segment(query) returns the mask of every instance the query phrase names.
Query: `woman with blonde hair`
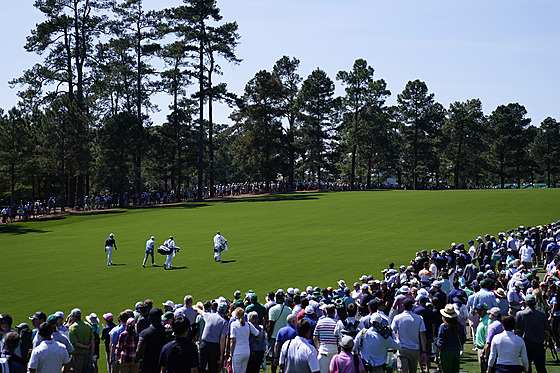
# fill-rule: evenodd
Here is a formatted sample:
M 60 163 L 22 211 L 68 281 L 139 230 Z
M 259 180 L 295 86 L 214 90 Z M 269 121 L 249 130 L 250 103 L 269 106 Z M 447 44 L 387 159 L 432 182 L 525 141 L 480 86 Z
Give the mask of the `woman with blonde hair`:
M 230 357 L 234 373 L 245 373 L 247 369 L 247 365 L 250 357 L 250 349 L 249 338 L 251 334 L 260 337 L 262 333 L 250 323 L 245 320 L 245 312 L 240 306 L 234 310 L 233 315 L 235 317 L 235 321 L 231 323 L 230 330 Z

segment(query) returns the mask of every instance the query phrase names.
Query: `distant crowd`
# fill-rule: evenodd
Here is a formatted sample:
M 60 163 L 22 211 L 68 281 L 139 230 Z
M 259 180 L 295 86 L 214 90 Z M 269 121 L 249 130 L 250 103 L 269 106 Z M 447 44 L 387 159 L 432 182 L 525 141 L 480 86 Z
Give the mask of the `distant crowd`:
M 94 312 L 83 318 L 81 310 L 75 308 L 66 319 L 60 310 L 48 316 L 40 310 L 30 317 L 32 328 L 26 323 L 15 324 L 9 314 L 0 314 L 0 325 L 2 356 L 8 356 L 14 372 L 33 371 L 55 364 L 58 370 L 72 367 L 78 373 L 97 371 L 97 362 L 103 350 L 109 373 L 139 372 L 217 372 L 223 368 L 235 372 L 257 372 L 268 367 L 275 373 L 279 367 L 284 372 L 384 372 L 389 369 L 405 372 L 427 371 L 434 366 L 444 372 L 459 372 L 464 342 L 470 337 L 478 357 L 481 373 L 527 371 L 534 365 L 537 372 L 546 372 L 546 353 L 548 346 L 554 357 L 560 348 L 560 296 L 560 261 L 559 257 L 560 221 L 536 227 L 519 227 L 497 234 L 497 239 L 488 234 L 469 241 L 468 245 L 452 243 L 447 250 L 420 250 L 409 263 L 396 266 L 392 263 L 382 271 L 380 280 L 373 275 L 358 276 L 355 282 L 338 281 L 336 286 L 308 286 L 302 290 L 292 287 L 269 292 L 263 300 L 253 291 L 235 291 L 231 300 L 223 297 L 197 302 L 189 294 L 179 303 L 168 300 L 160 305 L 148 299 L 116 314 L 106 311 L 101 320 Z

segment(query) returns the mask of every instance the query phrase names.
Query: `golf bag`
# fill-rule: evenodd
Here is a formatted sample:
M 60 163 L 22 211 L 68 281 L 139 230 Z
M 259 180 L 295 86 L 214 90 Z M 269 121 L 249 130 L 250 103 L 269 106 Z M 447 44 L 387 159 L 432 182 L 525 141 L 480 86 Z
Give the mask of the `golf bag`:
M 173 250 L 167 246 L 161 245 L 157 250 L 159 254 L 163 255 L 167 255 L 171 254 Z

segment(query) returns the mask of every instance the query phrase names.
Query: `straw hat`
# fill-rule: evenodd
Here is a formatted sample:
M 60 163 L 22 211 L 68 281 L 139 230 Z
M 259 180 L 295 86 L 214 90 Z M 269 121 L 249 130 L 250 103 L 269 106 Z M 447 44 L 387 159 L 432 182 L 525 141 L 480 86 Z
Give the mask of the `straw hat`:
M 457 312 L 452 304 L 447 304 L 444 309 L 440 310 L 441 315 L 444 317 L 449 318 L 454 318 L 459 316 L 458 312 Z

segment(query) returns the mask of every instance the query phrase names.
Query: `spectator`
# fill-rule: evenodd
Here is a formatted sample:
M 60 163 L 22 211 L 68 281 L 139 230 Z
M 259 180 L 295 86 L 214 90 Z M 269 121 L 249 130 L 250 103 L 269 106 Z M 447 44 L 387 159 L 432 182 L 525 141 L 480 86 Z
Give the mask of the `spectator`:
M 116 348 L 116 358 L 119 364 L 119 373 L 138 373 L 138 361 L 136 357 L 136 352 L 139 338 L 135 328 L 135 318 L 129 318 L 126 323 L 126 330 L 119 335 L 118 342 Z
M 140 333 L 136 353 L 137 360 L 140 361 L 139 368 L 140 373 L 159 373 L 160 371 L 159 359 L 161 351 L 165 343 L 165 330 L 161 322 L 163 314 L 162 310 L 158 308 L 153 308 L 148 314 L 151 325 L 146 329 Z
M 352 351 L 354 344 L 354 340 L 349 336 L 344 336 L 341 341 L 340 344 L 342 351 L 334 356 L 330 363 L 330 372 L 351 373 L 365 373 L 365 369 L 361 357 L 352 355 Z
M 2 358 L 6 358 L 9 370 L 10 373 L 25 373 L 27 372 L 25 361 L 14 353 L 19 346 L 20 342 L 20 338 L 17 332 L 7 332 L 4 341 L 3 349 L 2 349 L 0 357 Z
M 440 325 L 437 336 L 436 362 L 441 360 L 441 368 L 444 373 L 458 373 L 460 365 L 460 357 L 463 345 L 466 341 L 466 336 L 463 328 L 458 319 L 459 313 L 457 312 L 452 304 L 447 304 L 440 312 L 443 317 L 443 323 Z
M 235 321 L 230 325 L 230 357 L 234 372 L 245 373 L 250 355 L 250 349 L 249 340 L 251 334 L 258 337 L 262 335 L 251 323 L 246 322 L 244 318 L 245 314 L 243 308 L 237 307 L 234 312 Z
M 523 338 L 526 346 L 529 364 L 534 363 L 537 373 L 546 373 L 545 360 L 545 350 L 549 337 L 549 325 L 545 314 L 535 309 L 536 301 L 533 295 L 528 295 L 526 298 L 527 307 L 522 311 L 518 312 L 515 318 L 515 324 L 516 334 Z M 532 370 L 529 367 L 529 372 Z
M 285 342 L 281 350 L 279 362 L 280 369 L 285 373 L 319 373 L 320 371 L 316 348 L 308 342 L 311 332 L 310 325 L 308 320 L 303 319 L 297 322 L 297 336 L 292 340 Z
M 488 373 L 494 368 L 496 373 L 504 373 L 520 371 L 519 359 L 521 358 L 523 369 L 526 372 L 530 370 L 526 346 L 522 338 L 514 334 L 513 330 L 516 322 L 514 318 L 508 315 L 503 317 L 501 321 L 504 331 L 493 338 L 491 345 L 488 363 Z
M 249 361 L 247 367 L 247 373 L 258 373 L 260 369 L 261 364 L 263 364 L 265 352 L 266 352 L 266 333 L 263 326 L 258 324 L 258 316 L 257 312 L 253 311 L 248 314 L 248 321 L 255 326 L 256 329 L 259 330 L 259 335 L 255 337 L 252 333 L 249 337 L 250 353 Z M 293 317 L 294 328 L 295 330 L 296 317 L 295 315 L 291 315 L 287 318 Z M 290 326 L 290 320 L 288 320 L 288 324 L 285 328 Z M 291 339 L 295 338 L 295 336 Z M 279 333 L 280 336 L 280 330 Z
M 403 303 L 404 311 L 393 319 L 391 327 L 397 334 L 401 348 L 397 355 L 397 367 L 400 372 L 408 372 L 415 373 L 419 362 L 424 363 L 428 357 L 427 350 L 425 327 L 422 317 L 413 313 L 412 309 L 414 302 L 412 299 L 405 299 Z
M 60 372 L 67 373 L 70 367 L 70 358 L 64 345 L 51 339 L 52 331 L 52 325 L 46 322 L 39 325 L 38 332 L 42 340 L 39 346 L 33 350 L 28 367 L 30 373 L 41 372 L 51 373 Z
M 175 335 L 175 340 L 165 344 L 161 351 L 159 359 L 159 363 L 162 373 L 183 373 L 187 372 L 194 373 L 198 373 L 198 354 L 196 346 L 193 342 L 188 339 L 190 324 L 189 320 L 183 316 L 179 315 L 173 319 L 172 328 Z
M 88 369 L 93 357 L 94 351 L 94 340 L 93 331 L 90 325 L 81 320 L 81 309 L 76 308 L 71 311 L 70 316 L 72 323 L 69 329 L 69 339 L 75 349 L 71 359 L 72 370 L 76 373 L 85 373 Z
M 387 361 L 388 351 L 391 349 L 401 349 L 401 344 L 394 339 L 390 329 L 385 325 L 381 316 L 379 313 L 373 313 L 370 319 L 370 327 L 366 329 L 362 329 L 356 336 L 355 341 L 354 351 L 360 355 L 364 363 L 368 368 L 368 372 L 381 373 L 385 371 L 384 366 Z

